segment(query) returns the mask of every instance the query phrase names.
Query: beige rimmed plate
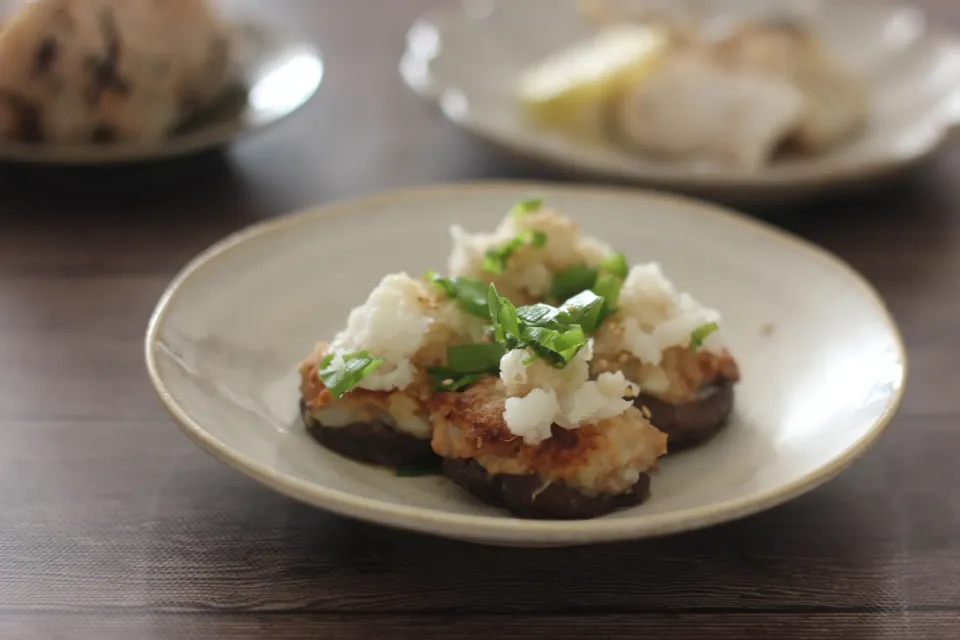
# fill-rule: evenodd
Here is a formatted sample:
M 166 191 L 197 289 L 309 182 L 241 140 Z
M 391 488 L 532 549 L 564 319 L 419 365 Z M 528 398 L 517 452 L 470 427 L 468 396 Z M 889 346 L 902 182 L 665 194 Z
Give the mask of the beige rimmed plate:
M 165 140 L 155 144 L 29 144 L 0 141 L 0 161 L 36 164 L 101 165 L 163 160 L 196 153 L 225 145 L 237 138 L 260 131 L 288 117 L 305 105 L 321 85 L 324 69 L 321 55 L 317 48 L 282 27 L 254 14 L 230 16 L 234 28 L 239 76 L 238 82 L 227 90 L 219 101 Z
M 902 396 L 906 370 L 904 348 L 897 328 L 877 294 L 858 274 L 829 253 L 763 223 L 693 200 L 638 191 L 516 183 L 495 183 L 411 189 L 303 212 L 255 226 L 223 240 L 190 263 L 163 294 L 146 334 L 146 366 L 160 397 L 185 434 L 216 458 L 286 495 L 333 512 L 389 526 L 482 543 L 523 546 L 570 545 L 640 538 L 698 528 L 758 512 L 800 495 L 839 473 L 867 449 L 894 414 Z M 652 496 L 648 503 L 595 520 L 566 522 L 520 520 L 477 502 L 440 477 L 405 478 L 340 457 L 313 442 L 299 421 L 296 365 L 318 340 L 330 338 L 385 273 L 403 271 L 414 274 L 444 267 L 449 246 L 448 226 L 457 222 L 475 230 L 492 228 L 515 201 L 537 194 L 579 221 L 586 231 L 609 241 L 632 261 L 659 261 L 678 285 L 722 312 L 729 341 L 743 369 L 731 425 L 705 447 L 666 458 L 652 480 Z
M 867 81 L 870 92 L 871 123 L 864 134 L 824 154 L 779 160 L 758 171 L 745 171 L 702 162 L 671 162 L 640 156 L 613 144 L 589 144 L 536 128 L 525 121 L 516 105 L 513 86 L 520 73 L 542 58 L 590 35 L 593 25 L 578 10 L 576 0 L 466 0 L 426 14 L 410 29 L 399 70 L 405 81 L 417 93 L 436 103 L 450 120 L 479 137 L 515 153 L 579 176 L 672 189 L 744 204 L 784 204 L 841 188 L 867 186 L 900 173 L 938 150 L 960 123 L 960 40 L 928 23 L 918 9 L 877 0 L 607 0 L 613 6 L 657 9 L 662 15 L 696 15 L 707 23 L 753 16 L 798 17 L 813 28 L 833 50 Z

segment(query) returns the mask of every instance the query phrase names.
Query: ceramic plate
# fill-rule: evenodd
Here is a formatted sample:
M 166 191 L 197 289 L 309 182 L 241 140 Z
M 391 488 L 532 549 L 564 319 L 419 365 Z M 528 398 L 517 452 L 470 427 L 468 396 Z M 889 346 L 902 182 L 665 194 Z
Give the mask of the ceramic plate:
M 229 465 L 294 498 L 350 517 L 442 536 L 501 545 L 566 545 L 639 538 L 698 528 L 763 510 L 802 494 L 834 476 L 866 450 L 894 414 L 904 388 L 905 354 L 898 330 L 879 297 L 856 272 L 826 252 L 765 224 L 696 201 L 651 193 L 594 188 L 508 183 L 436 187 L 397 192 L 280 218 L 230 236 L 198 257 L 175 279 L 159 303 L 146 334 L 146 365 L 162 400 L 185 433 L 202 448 Z M 441 477 L 404 478 L 338 456 L 315 443 L 298 420 L 298 363 L 319 339 L 329 339 L 386 272 L 419 273 L 445 266 L 449 224 L 462 223 L 475 230 L 492 229 L 514 201 L 537 194 L 579 221 L 586 232 L 613 242 L 632 261 L 660 261 L 675 283 L 724 315 L 726 333 L 743 372 L 732 423 L 705 447 L 665 458 L 652 480 L 652 497 L 643 505 L 595 520 L 564 522 L 520 520 L 474 501 Z
M 408 35 L 407 48 L 399 67 L 404 80 L 418 93 L 437 103 L 448 118 L 480 137 L 512 151 L 582 176 L 664 187 L 734 202 L 782 203 L 840 187 L 869 184 L 892 175 L 936 151 L 960 122 L 960 41 L 926 23 L 922 13 L 910 7 L 866 1 L 844 0 L 789 2 L 773 0 L 612 0 L 614 5 L 655 8 L 666 14 L 678 11 L 692 12 L 708 22 L 753 15 L 799 16 L 816 31 L 837 54 L 867 80 L 871 94 L 871 122 L 865 134 L 826 154 L 776 161 L 762 170 L 750 172 L 695 162 L 667 162 L 638 156 L 612 144 L 592 145 L 542 131 L 525 122 L 516 106 L 512 87 L 521 72 L 544 57 L 588 36 L 594 28 L 572 0 L 473 0 L 430 13 L 415 23 Z
M 255 16 L 235 16 L 238 59 L 241 82 L 227 91 L 218 104 L 160 144 L 142 145 L 123 144 L 109 145 L 84 144 L 66 145 L 0 142 L 0 161 L 42 164 L 95 165 L 160 160 L 199 152 L 221 146 L 242 135 L 252 133 L 278 122 L 298 110 L 315 94 L 322 80 L 323 64 L 319 51 L 312 45 L 297 38 L 280 27 Z

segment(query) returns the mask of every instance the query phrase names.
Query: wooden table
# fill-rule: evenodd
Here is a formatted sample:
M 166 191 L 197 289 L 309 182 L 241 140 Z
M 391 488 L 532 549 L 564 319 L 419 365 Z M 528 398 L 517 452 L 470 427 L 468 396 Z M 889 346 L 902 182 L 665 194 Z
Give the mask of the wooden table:
M 570 550 L 517 550 L 480 547 L 381 529 L 335 517 L 277 495 L 201 453 L 170 423 L 147 381 L 140 352 L 146 320 L 168 279 L 194 254 L 234 229 L 293 209 L 400 185 L 482 177 L 556 177 L 490 151 L 464 136 L 404 90 L 395 70 L 404 30 L 426 0 L 285 0 L 283 17 L 315 36 L 329 64 L 322 92 L 303 113 L 263 136 L 239 145 L 225 158 L 204 158 L 142 176 L 114 178 L 119 193 L 7 167 L 0 178 L 0 639 L 275 638 L 661 637 L 680 638 L 960 638 L 960 180 L 960 149 L 955 148 L 911 178 L 872 196 L 829 202 L 778 216 L 778 223 L 840 254 L 879 288 L 901 325 L 910 351 L 911 379 L 902 411 L 877 446 L 843 475 L 801 499 L 763 514 L 705 531 L 652 541 Z M 960 27 L 960 4 L 943 0 L 926 3 L 935 15 Z

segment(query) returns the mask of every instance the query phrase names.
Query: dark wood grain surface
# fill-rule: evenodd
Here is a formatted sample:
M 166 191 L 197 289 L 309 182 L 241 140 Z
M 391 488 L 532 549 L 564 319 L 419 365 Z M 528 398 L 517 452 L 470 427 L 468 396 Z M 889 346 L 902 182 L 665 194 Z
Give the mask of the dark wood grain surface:
M 283 0 L 272 4 L 278 17 L 308 34 L 323 47 L 328 71 L 319 97 L 292 120 L 221 155 L 138 173 L 77 175 L 3 168 L 0 179 L 0 639 L 252 638 L 685 637 L 705 639 L 773 638 L 960 638 L 960 148 L 952 148 L 910 178 L 862 197 L 825 202 L 778 215 L 775 222 L 840 254 L 877 285 L 902 327 L 910 353 L 911 377 L 902 410 L 881 441 L 846 473 L 811 494 L 767 513 L 705 531 L 658 540 L 571 550 L 518 550 L 480 547 L 382 529 L 342 519 L 292 502 L 221 465 L 192 446 L 167 418 L 147 381 L 140 352 L 146 320 L 165 284 L 190 257 L 220 237 L 244 225 L 302 207 L 402 185 L 490 177 L 558 178 L 484 147 L 465 136 L 404 90 L 395 70 L 404 30 L 429 0 Z M 952 0 L 930 1 L 925 6 L 943 23 L 960 28 L 960 6 Z

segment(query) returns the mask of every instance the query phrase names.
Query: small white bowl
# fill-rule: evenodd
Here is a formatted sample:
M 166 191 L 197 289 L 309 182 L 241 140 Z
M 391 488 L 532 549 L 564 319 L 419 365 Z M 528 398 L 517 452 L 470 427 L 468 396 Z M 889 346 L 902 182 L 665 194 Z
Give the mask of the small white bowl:
M 924 15 L 914 8 L 864 0 L 845 0 L 789 2 L 781 0 L 620 0 L 633 7 L 653 7 L 663 11 L 693 11 L 708 22 L 753 15 L 800 15 L 838 56 L 866 79 L 871 96 L 871 119 L 866 133 L 824 154 L 778 160 L 755 172 L 699 161 L 667 161 L 638 155 L 615 144 L 590 144 L 532 126 L 522 117 L 513 88 L 520 73 L 547 56 L 589 36 L 593 27 L 570 0 L 472 0 L 429 13 L 417 21 L 410 30 L 400 66 L 401 76 L 414 91 L 439 105 L 446 117 L 476 136 L 512 152 L 581 177 L 659 187 L 742 204 L 781 205 L 842 188 L 866 186 L 894 176 L 936 152 L 960 124 L 960 40 L 926 23 Z
M 161 399 L 187 436 L 215 457 L 286 495 L 340 514 L 390 526 L 483 543 L 522 546 L 568 545 L 640 538 L 698 528 L 764 510 L 806 492 L 840 472 L 868 448 L 897 411 L 906 374 L 905 351 L 897 328 L 875 291 L 851 268 L 821 249 L 767 225 L 719 208 L 679 197 L 624 190 L 514 183 L 498 183 L 413 189 L 325 207 L 260 224 L 223 240 L 190 263 L 162 295 L 146 334 L 146 366 Z M 565 522 L 522 520 L 478 503 L 441 477 L 399 478 L 388 471 L 353 462 L 321 447 L 307 434 L 298 417 L 298 363 L 319 339 L 330 339 L 386 272 L 443 270 L 449 247 L 448 226 L 457 222 L 475 230 L 492 228 L 515 201 L 537 194 L 579 221 L 586 232 L 610 241 L 633 262 L 658 260 L 677 285 L 723 313 L 726 335 L 743 371 L 731 424 L 706 446 L 662 459 L 661 469 L 652 476 L 652 498 L 645 504 L 594 520 Z
M 237 138 L 257 132 L 278 123 L 304 106 L 317 91 L 321 83 L 324 69 L 320 52 L 310 43 L 256 14 L 231 16 L 234 25 L 238 57 L 237 61 L 242 83 L 228 90 L 221 102 L 190 124 L 161 142 L 148 144 L 119 143 L 111 144 L 83 144 L 27 143 L 0 141 L 0 161 L 40 165 L 104 165 L 165 160 L 196 153 L 223 146 Z

